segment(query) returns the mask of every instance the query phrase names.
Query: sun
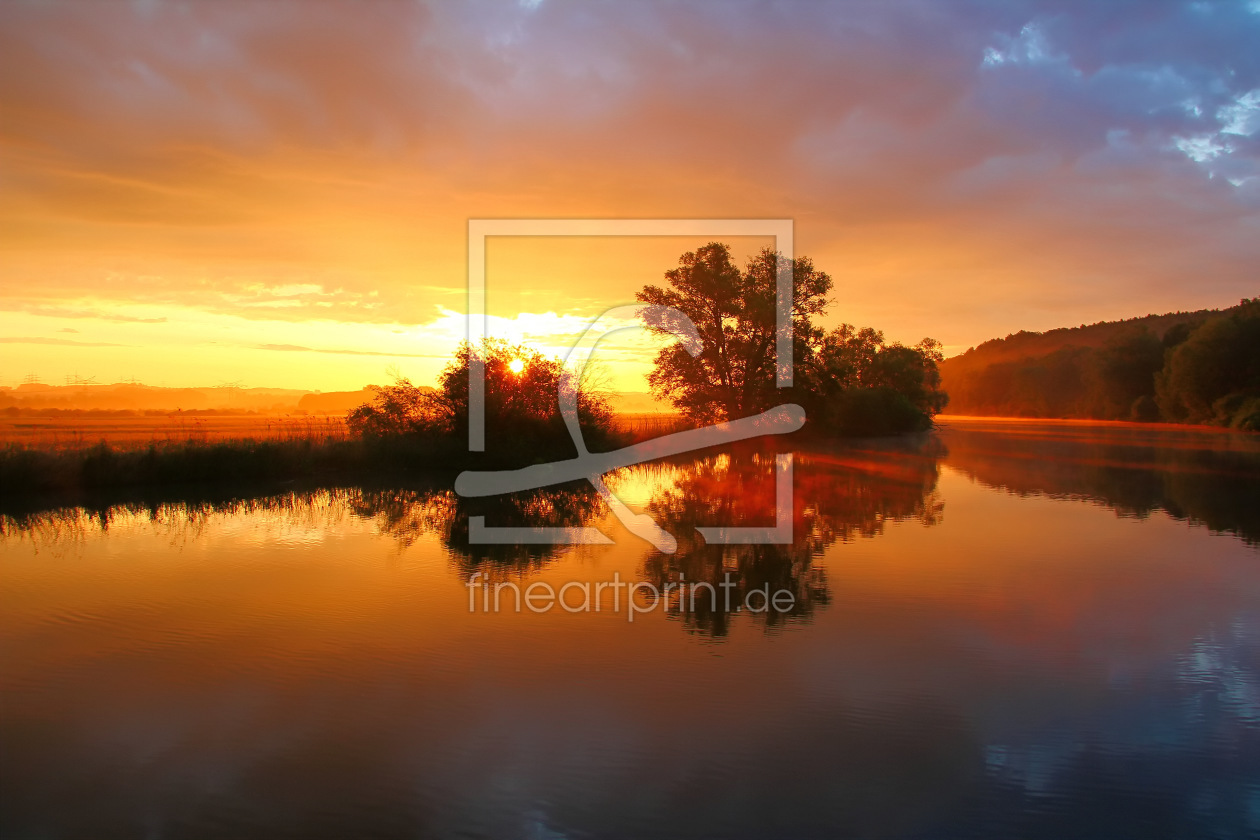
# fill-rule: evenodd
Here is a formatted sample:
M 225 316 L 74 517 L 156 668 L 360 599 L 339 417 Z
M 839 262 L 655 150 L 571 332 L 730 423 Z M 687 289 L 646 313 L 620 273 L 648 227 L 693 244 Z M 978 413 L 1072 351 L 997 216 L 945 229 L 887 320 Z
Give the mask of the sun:
M 508 365 L 509 370 L 514 374 L 519 374 L 524 370 L 525 366 L 524 360 L 517 358 L 519 359 L 513 359 Z

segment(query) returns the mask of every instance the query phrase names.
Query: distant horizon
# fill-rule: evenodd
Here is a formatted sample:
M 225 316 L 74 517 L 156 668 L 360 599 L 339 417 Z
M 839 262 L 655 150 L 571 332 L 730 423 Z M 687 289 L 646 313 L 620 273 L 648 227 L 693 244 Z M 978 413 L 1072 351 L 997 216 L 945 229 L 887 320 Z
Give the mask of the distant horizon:
M 369 381 L 357 386 L 313 388 L 290 385 L 237 383 L 221 381 L 215 384 L 190 382 L 183 384 L 134 380 L 129 377 L 110 382 L 103 381 L 97 376 L 82 376 L 78 371 L 59 375 L 60 381 L 37 380 L 26 383 L 29 373 L 14 377 L 0 376 L 0 389 L 15 390 L 24 384 L 35 384 L 53 387 L 112 387 L 132 385 L 154 388 L 210 390 L 221 389 L 244 389 L 298 391 L 305 393 L 345 393 L 358 391 L 374 386 L 390 384 L 394 380 L 388 371 L 384 371 L 375 381 Z M 1042 330 L 1014 329 L 1000 335 L 989 336 L 963 348 L 945 354 L 946 360 L 961 357 L 968 351 L 988 341 L 998 340 L 1024 332 L 1048 333 L 1057 330 L 1072 330 L 1104 324 L 1114 324 L 1137 320 L 1203 312 L 1225 311 L 1239 304 L 1237 300 L 1221 306 L 1207 306 L 1163 312 L 1150 312 L 1138 315 L 1129 315 L 1107 320 L 1052 326 Z M 644 374 L 643 388 L 627 387 L 634 379 L 627 376 L 619 377 L 619 386 L 609 391 L 618 394 L 651 396 Z M 634 361 L 634 366 L 645 373 L 650 367 L 650 360 L 646 355 Z M 416 385 L 434 386 L 438 376 L 436 370 L 433 378 L 427 381 L 409 377 Z M 0 343 L 19 343 L 21 338 L 0 338 Z M 444 362 L 450 359 L 457 343 L 452 345 L 451 354 L 439 356 Z M 625 348 L 621 354 L 623 363 L 629 350 Z M 75 378 L 94 381 L 67 382 Z M 552 354 L 558 358 L 563 358 L 563 351 Z M 638 346 L 640 350 L 646 345 L 641 341 Z M 353 351 L 347 351 L 349 355 L 359 355 Z M 408 357 L 399 355 L 400 360 Z
M 227 385 L 223 384 L 209 385 L 171 385 L 134 381 L 58 383 L 35 381 L 10 385 L 0 382 L 0 390 L 17 391 L 25 387 L 36 386 L 53 389 L 76 389 L 132 387 L 160 390 L 260 391 L 271 391 L 314 394 L 355 393 L 374 387 L 382 386 L 391 383 L 385 382 L 368 383 L 359 388 L 326 390 L 288 386 L 260 385 Z M 650 395 L 649 391 L 618 389 L 608 393 L 631 395 Z M 428 383 L 414 383 L 423 387 L 433 387 Z

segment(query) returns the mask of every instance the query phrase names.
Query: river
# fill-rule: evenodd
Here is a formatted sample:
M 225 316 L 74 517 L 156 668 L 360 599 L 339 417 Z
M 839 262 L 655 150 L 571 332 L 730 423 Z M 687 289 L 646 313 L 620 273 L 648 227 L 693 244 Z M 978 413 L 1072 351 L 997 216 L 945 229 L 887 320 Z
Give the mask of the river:
M 473 505 L 442 487 L 336 488 L 269 496 L 7 514 L 0 518 L 0 833 L 5 838 L 707 837 L 720 838 L 1124 838 L 1253 837 L 1260 833 L 1260 438 L 1153 426 L 947 419 L 935 433 L 898 441 L 860 441 L 792 454 L 790 544 L 707 545 L 696 527 L 774 527 L 782 458 L 754 447 L 629 468 L 608 478 L 620 498 L 677 538 L 678 551 L 665 555 L 625 530 L 591 492 L 571 488 Z M 565 546 L 468 545 L 470 514 L 493 526 L 597 527 L 612 543 Z M 561 599 L 525 601 L 528 587 Z

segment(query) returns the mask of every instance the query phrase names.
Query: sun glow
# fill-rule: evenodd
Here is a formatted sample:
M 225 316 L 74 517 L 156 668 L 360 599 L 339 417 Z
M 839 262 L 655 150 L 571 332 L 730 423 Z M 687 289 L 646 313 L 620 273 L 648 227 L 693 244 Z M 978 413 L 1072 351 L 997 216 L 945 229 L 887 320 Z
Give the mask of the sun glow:
M 524 370 L 525 366 L 524 360 L 517 358 L 519 359 L 513 359 L 508 365 L 509 370 L 514 374 L 518 375 Z

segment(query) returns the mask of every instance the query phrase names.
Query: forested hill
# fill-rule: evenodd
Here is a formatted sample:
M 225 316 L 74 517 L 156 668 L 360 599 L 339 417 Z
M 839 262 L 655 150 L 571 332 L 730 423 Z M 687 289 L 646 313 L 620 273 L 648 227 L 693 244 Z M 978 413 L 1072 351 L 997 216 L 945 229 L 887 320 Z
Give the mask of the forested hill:
M 1227 309 L 1172 313 L 1042 332 L 1022 332 L 984 343 L 940 364 L 943 388 L 950 395 L 950 413 L 1032 417 L 1057 417 L 1205 423 L 1260 430 L 1260 297 Z
M 1162 339 L 1169 329 L 1182 324 L 1196 325 L 1230 310 L 1205 310 L 1138 317 L 1117 321 L 1106 321 L 1075 327 L 1056 328 L 1045 332 L 1022 331 L 1000 338 L 988 340 L 958 356 L 944 360 L 945 367 L 981 365 L 1045 356 L 1067 347 L 1102 348 L 1117 337 L 1135 329 L 1144 329 Z

